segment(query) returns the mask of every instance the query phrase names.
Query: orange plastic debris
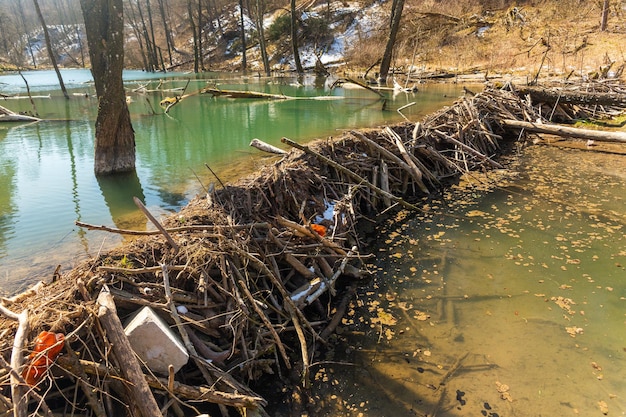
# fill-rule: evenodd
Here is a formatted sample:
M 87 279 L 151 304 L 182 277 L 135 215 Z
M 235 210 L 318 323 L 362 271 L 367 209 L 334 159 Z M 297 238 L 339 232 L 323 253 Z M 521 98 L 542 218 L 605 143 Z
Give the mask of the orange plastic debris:
M 318 224 L 311 224 L 310 227 L 317 233 L 321 236 L 324 237 L 326 234 L 327 229 L 325 226 Z
M 46 331 L 42 331 L 35 340 L 35 344 L 33 352 L 29 356 L 30 362 L 22 372 L 22 376 L 27 383 L 32 386 L 36 385 L 46 373 L 49 366 L 56 358 L 63 348 L 64 335 L 61 333 L 54 333 Z

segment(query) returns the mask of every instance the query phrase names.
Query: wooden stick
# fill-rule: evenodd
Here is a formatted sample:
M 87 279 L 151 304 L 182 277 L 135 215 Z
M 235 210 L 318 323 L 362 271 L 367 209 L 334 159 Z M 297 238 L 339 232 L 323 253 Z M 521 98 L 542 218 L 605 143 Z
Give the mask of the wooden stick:
M 280 225 L 290 228 L 300 233 L 305 236 L 315 239 L 322 243 L 323 246 L 333 249 L 334 251 L 343 256 L 347 253 L 345 251 L 341 246 L 334 242 L 321 236 L 315 232 L 305 226 L 299 224 L 289 220 L 279 215 L 278 215 L 276 219 Z
M 426 194 L 430 194 L 430 192 L 423 182 L 423 175 L 420 169 L 411 158 L 404 145 L 401 139 L 397 134 L 387 127 L 385 128 L 385 132 L 394 139 L 396 145 L 402 156 L 407 164 L 410 168 L 408 172 L 409 172 L 420 189 L 420 190 Z
M 14 372 L 11 372 L 10 377 L 11 389 L 13 405 L 13 413 L 14 417 L 28 417 L 28 405 L 27 386 L 23 383 L 24 381 L 16 375 L 20 370 L 22 366 L 22 352 L 29 328 L 28 315 L 28 310 L 24 310 L 20 313 L 15 313 L 0 304 L 0 312 L 7 317 L 18 322 L 18 328 L 14 338 L 10 362 L 10 366 Z
M 241 394 L 230 393 L 226 393 L 202 386 L 190 386 L 174 381 L 173 386 L 173 394 L 189 400 L 200 401 L 236 407 L 255 407 L 263 406 L 267 404 L 266 400 L 260 397 Z M 87 374 L 96 375 L 107 378 L 121 378 L 120 374 L 116 369 L 108 367 L 103 363 L 97 363 L 85 360 L 80 360 L 80 363 Z M 147 383 L 152 388 L 166 391 L 168 386 L 168 379 L 150 375 L 144 375 Z M 71 362 L 66 357 L 59 357 L 56 362 L 65 369 L 74 372 Z
M 349 132 L 354 136 L 360 140 L 365 142 L 369 145 L 374 148 L 386 158 L 394 162 L 408 172 L 410 171 L 410 167 L 400 158 L 387 149 L 382 146 L 373 140 L 361 133 L 356 131 Z
M 532 132 L 539 133 L 551 134 L 559 136 L 607 142 L 613 142 L 626 143 L 626 132 L 612 131 L 603 131 L 577 128 L 547 123 L 540 124 L 516 120 L 505 119 L 500 122 L 507 127 L 517 129 L 524 129 Z
M 505 168 L 502 165 L 488 157 L 471 147 L 467 145 L 447 134 L 439 130 L 435 129 L 433 132 L 442 138 L 460 147 L 464 150 L 482 160 L 499 169 Z
M 259 139 L 255 138 L 250 142 L 249 146 L 253 147 L 262 151 L 269 153 L 283 155 L 288 153 L 284 150 L 269 144 L 262 141 Z
M 297 143 L 285 137 L 283 137 L 280 141 L 314 156 L 323 162 L 329 165 L 353 179 L 358 185 L 365 185 L 377 193 L 412 210 L 421 211 L 417 206 L 409 203 L 402 199 L 375 186 L 365 179 L 334 161 L 312 150 L 308 147 Z
M 179 245 L 175 242 L 171 236 L 155 217 L 149 212 L 140 199 L 134 196 L 133 199 L 136 205 L 153 224 L 164 236 L 168 242 L 177 253 L 179 249 Z
M 28 395 L 33 397 L 38 404 L 41 408 L 45 417 L 54 417 L 52 412 L 46 403 L 44 398 L 35 390 L 29 390 Z M 17 371 L 12 368 L 10 364 L 6 362 L 4 358 L 0 354 L 0 365 L 3 369 L 7 369 L 11 376 L 17 380 L 22 385 L 26 387 L 27 383 Z M 3 396 L 2 400 L 3 402 L 7 401 Z M 15 404 L 12 411 L 15 413 Z
M 160 409 L 152 393 L 128 339 L 125 334 L 123 327 L 117 313 L 114 301 L 106 284 L 100 292 L 97 299 L 98 311 L 98 319 L 106 331 L 107 338 L 110 340 L 113 350 L 121 365 L 121 370 L 123 375 L 130 383 L 128 386 L 129 393 L 136 404 L 140 404 L 141 411 L 145 417 L 153 417 L 162 416 Z
M 104 410 L 104 406 L 101 401 L 98 400 L 94 394 L 93 386 L 89 384 L 87 375 L 81 363 L 71 347 L 68 339 L 65 339 L 65 349 L 68 354 L 66 358 L 72 365 L 73 372 L 69 373 L 75 377 L 83 392 L 87 398 L 87 402 L 91 408 L 96 417 L 107 417 L 106 411 Z
M 191 225 L 164 229 L 169 233 L 188 232 L 201 231 L 211 231 L 216 232 L 224 230 L 245 230 L 257 228 L 268 229 L 271 225 L 266 222 L 261 222 L 257 223 L 253 223 L 236 225 Z M 122 229 L 100 225 L 95 225 L 79 221 L 75 221 L 75 224 L 80 227 L 83 227 L 89 230 L 100 230 L 120 234 L 143 236 L 144 235 L 156 235 L 163 232 L 156 230 L 148 230 L 142 231 L 126 229 Z M 217 234 L 215 235 L 204 235 L 210 237 L 220 237 L 223 235 Z

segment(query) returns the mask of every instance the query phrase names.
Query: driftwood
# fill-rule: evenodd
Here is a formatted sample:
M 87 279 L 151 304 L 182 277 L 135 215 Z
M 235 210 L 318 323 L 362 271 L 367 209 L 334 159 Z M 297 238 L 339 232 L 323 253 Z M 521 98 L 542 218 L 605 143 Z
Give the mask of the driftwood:
M 530 132 L 539 133 L 550 134 L 564 137 L 598 141 L 599 142 L 613 142 L 626 143 L 626 133 L 617 131 L 605 131 L 585 129 L 554 124 L 542 123 L 538 123 L 516 120 L 505 119 L 501 121 L 502 125 L 508 128 L 519 129 L 524 129 Z
M 282 100 L 292 98 L 284 95 L 273 94 L 260 92 L 246 91 L 228 90 L 224 90 L 213 87 L 207 87 L 201 90 L 201 94 L 210 94 L 214 96 L 222 96 L 230 98 L 238 98 L 261 99 L 265 99 Z
M 112 349 L 120 363 L 124 364 L 121 368 L 123 376 L 129 381 L 129 385 L 128 389 L 131 394 L 134 404 L 141 405 L 140 409 L 145 417 L 154 417 L 162 415 L 159 407 L 154 398 L 146 381 L 140 365 L 127 338 L 117 313 L 113 298 L 107 288 L 104 286 L 97 299 L 98 307 L 98 317 L 103 327 L 107 333 L 107 337 L 110 341 Z
M 516 92 L 522 96 L 529 95 L 534 102 L 562 103 L 571 104 L 598 105 L 617 106 L 626 107 L 626 92 L 604 92 L 588 91 L 547 88 L 532 86 L 524 86 L 522 87 L 516 87 Z
M 269 153 L 282 155 L 287 154 L 287 152 L 283 150 L 272 145 L 266 143 L 260 140 L 260 139 L 256 138 L 252 139 L 249 145 L 250 146 L 265 152 Z
M 42 120 L 36 117 L 19 114 L 12 111 L 0 105 L 0 122 L 18 122 L 27 121 L 25 122 L 34 121 L 39 121 Z
M 7 317 L 18 322 L 18 326 L 12 346 L 10 364 L 11 368 L 10 379 L 12 400 L 14 405 L 14 417 L 26 417 L 28 413 L 27 403 L 28 399 L 26 395 L 27 387 L 21 377 L 17 374 L 22 366 L 22 350 L 24 346 L 26 337 L 29 330 L 29 318 L 28 311 L 25 310 L 20 313 L 15 313 L 1 305 L 0 306 L 0 312 Z

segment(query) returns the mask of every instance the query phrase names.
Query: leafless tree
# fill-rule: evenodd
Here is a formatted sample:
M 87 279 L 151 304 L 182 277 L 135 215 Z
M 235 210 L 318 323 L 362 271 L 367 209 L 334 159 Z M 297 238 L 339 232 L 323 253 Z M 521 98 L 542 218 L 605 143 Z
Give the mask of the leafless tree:
M 60 86 L 65 98 L 69 100 L 69 96 L 65 87 L 62 76 L 59 69 L 56 58 L 54 50 L 52 49 L 52 45 L 48 29 L 41 11 L 38 0 L 33 0 L 36 12 L 42 27 L 45 40 L 46 46 L 50 60 L 56 73 Z
M 299 53 L 298 40 L 298 22 L 296 4 L 296 0 L 291 0 L 290 4 L 291 6 L 291 39 L 292 47 L 296 69 L 296 73 L 300 74 L 304 72 L 301 62 Z
M 607 27 L 609 10 L 610 2 L 609 0 L 603 0 L 603 5 L 601 17 L 600 31 L 605 31 Z
M 405 0 L 393 0 L 391 11 L 390 30 L 389 36 L 380 66 L 379 81 L 383 83 L 386 82 L 390 67 L 397 34 L 399 29 Z

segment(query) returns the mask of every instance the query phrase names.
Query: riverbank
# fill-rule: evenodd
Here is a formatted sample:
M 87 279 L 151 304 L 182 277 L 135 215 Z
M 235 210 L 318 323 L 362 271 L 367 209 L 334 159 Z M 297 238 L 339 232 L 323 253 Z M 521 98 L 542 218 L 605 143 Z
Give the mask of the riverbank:
M 320 142 L 297 150 L 253 176 L 200 197 L 162 224 L 164 228 L 84 264 L 9 306 L 14 311 L 28 311 L 32 320 L 31 336 L 41 329 L 64 333 L 72 351 L 80 353 L 80 380 L 100 386 L 99 363 L 115 363 L 116 348 L 93 324 L 102 319 L 92 311 L 108 287 L 122 319 L 139 306 L 150 305 L 172 323 L 183 320 L 187 334 L 197 333 L 188 348 L 211 361 L 210 365 L 196 359 L 182 374 L 154 382 L 152 395 L 161 400 L 174 390 L 185 406 L 213 410 L 216 403 L 226 407 L 243 407 L 262 413 L 266 402 L 245 385 L 270 372 L 306 385 L 310 360 L 344 316 L 355 287 L 364 283 L 367 275 L 362 263 L 367 254 L 355 225 L 380 213 L 401 207 L 420 213 L 428 208 L 422 202 L 467 171 L 503 167 L 496 156 L 509 152 L 521 137 L 516 129 L 506 129 L 499 121 L 505 118 L 534 121 L 543 116 L 510 92 L 495 90 L 464 98 L 420 123 L 409 123 L 363 132 L 352 132 L 340 138 Z M 76 373 L 76 366 L 61 360 L 50 368 L 60 384 L 72 384 L 67 375 Z M 113 386 L 110 391 L 87 394 L 71 406 L 89 407 L 101 395 L 125 399 Z M 7 335 L 15 332 L 15 323 L 3 320 L 1 324 Z M 124 372 L 124 363 L 109 369 L 119 375 Z M 182 387 L 206 387 L 206 391 L 186 391 Z M 212 398 L 198 406 L 198 398 Z

